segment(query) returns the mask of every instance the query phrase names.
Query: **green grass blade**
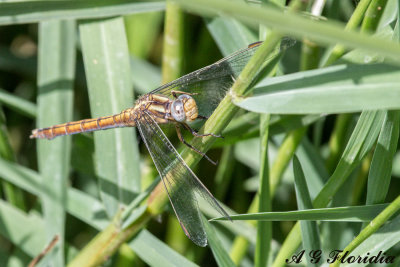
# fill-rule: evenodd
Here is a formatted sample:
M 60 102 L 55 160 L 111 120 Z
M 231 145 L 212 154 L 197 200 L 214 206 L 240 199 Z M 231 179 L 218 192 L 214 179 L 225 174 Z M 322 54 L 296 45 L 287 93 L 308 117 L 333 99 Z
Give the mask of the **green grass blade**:
M 6 125 L 5 117 L 1 105 L 0 106 L 0 157 L 6 160 L 15 161 L 15 154 L 11 146 L 9 136 Z M 11 184 L 2 180 L 1 185 L 1 190 L 3 191 L 4 197 L 9 203 L 14 205 L 22 210 L 26 210 L 24 195 L 22 191 Z
M 353 250 L 352 255 L 370 255 L 370 257 L 373 255 L 378 255 L 379 252 L 385 252 L 397 244 L 398 244 L 400 237 L 400 216 L 397 216 L 392 220 L 388 222 L 384 225 L 377 231 L 360 244 L 357 248 Z M 393 253 L 387 253 L 388 256 L 393 256 L 398 257 L 398 255 L 393 255 Z M 357 266 L 367 266 L 367 264 L 357 264 Z M 349 264 L 344 264 L 340 266 L 352 266 Z M 396 266 L 396 262 L 395 264 L 392 266 Z
M 228 252 L 225 249 L 221 243 L 221 241 L 218 237 L 216 232 L 213 228 L 213 226 L 206 220 L 204 216 L 201 216 L 203 220 L 203 224 L 207 235 L 209 245 L 216 261 L 219 267 L 220 266 L 226 267 L 234 266 L 234 264 L 229 256 Z
M 46 232 L 45 223 L 43 219 L 34 214 L 27 215 L 9 204 L 1 200 L 0 203 L 0 210 L 1 218 L 0 231 L 1 235 L 9 240 L 17 247 L 31 257 L 34 257 L 38 255 L 44 247 L 46 243 Z
M 350 242 L 342 252 L 351 252 L 357 247 L 361 244 L 369 237 L 374 233 L 396 213 L 400 208 L 400 196 L 399 196 L 391 203 L 362 230 L 359 235 Z M 332 267 L 341 265 L 339 260 L 330 265 Z M 340 254 L 343 255 L 343 253 Z
M 305 174 L 306 179 L 311 198 L 313 200 L 322 188 L 325 181 L 329 178 L 329 174 L 325 166 L 324 158 L 319 154 L 318 147 L 313 146 L 309 140 L 305 136 L 300 144 L 296 152 L 297 156 L 302 164 L 302 168 Z
M 299 220 L 318 221 L 335 221 L 358 222 L 363 222 L 372 220 L 374 218 L 389 205 L 387 204 L 375 204 L 377 205 L 357 206 L 340 207 L 330 208 L 325 208 L 279 212 L 270 212 L 252 213 L 231 215 L 232 220 L 251 220 L 274 221 L 295 221 Z M 224 216 L 210 220 L 213 221 L 228 220 Z
M 207 27 L 221 51 L 224 56 L 226 56 L 258 40 L 255 34 L 252 32 L 245 26 L 242 23 L 235 19 L 227 17 L 216 17 L 211 19 L 206 19 Z
M 400 113 L 396 110 L 387 112 L 383 126 L 379 136 L 377 145 L 375 149 L 368 178 L 368 184 L 366 202 L 367 205 L 381 203 L 385 201 L 388 191 L 391 178 L 392 165 L 394 154 L 397 149 L 399 134 L 399 127 Z
M 260 116 L 260 157 L 259 180 L 259 191 L 258 189 L 259 200 L 258 211 L 263 212 L 270 211 L 272 207 L 272 203 L 270 192 L 270 184 L 268 148 L 269 128 L 270 114 L 265 114 L 267 115 Z M 255 266 L 266 266 L 268 262 L 268 254 L 270 253 L 265 253 L 270 250 L 270 245 L 272 238 L 272 224 L 268 222 L 257 222 L 257 238 L 255 252 Z
M 0 103 L 17 112 L 27 116 L 31 118 L 35 118 L 37 113 L 37 110 L 36 105 L 28 101 L 14 95 L 4 90 L 0 89 Z
M 68 188 L 68 196 L 66 206 L 68 213 L 72 215 L 98 230 L 104 229 L 109 222 L 103 206 L 101 202 L 87 194 L 80 191 L 74 188 Z M 0 176 L 7 181 L 28 192 L 35 195 L 42 195 L 47 194 L 51 196 L 53 194 L 48 189 L 41 186 L 42 177 L 37 173 L 27 168 L 14 163 L 9 162 L 3 159 L 0 159 Z
M 308 191 L 307 185 L 301 165 L 296 155 L 294 155 L 293 160 L 293 167 L 295 182 L 296 196 L 298 208 L 301 210 L 306 209 L 312 209 L 313 207 L 310 195 Z M 303 249 L 309 252 L 313 251 L 317 251 L 321 249 L 321 245 L 319 235 L 318 227 L 315 221 L 300 221 Z M 320 264 L 314 263 L 314 258 L 311 258 L 309 253 L 306 253 L 306 257 L 308 262 L 314 266 L 318 266 Z
M 124 18 L 126 29 L 129 48 L 130 54 L 139 58 L 144 59 L 148 57 L 152 51 L 152 45 L 155 41 L 158 36 L 158 32 L 157 30 L 162 22 L 163 12 L 145 12 L 147 13 L 142 13 L 126 16 Z
M 133 106 L 133 96 L 128 47 L 122 18 L 119 17 L 96 21 L 88 21 L 79 25 L 82 44 L 82 48 L 88 84 L 91 113 L 93 117 L 97 117 L 116 114 L 127 108 Z M 95 165 L 100 187 L 102 199 L 110 219 L 115 214 L 121 202 L 128 204 L 133 198 L 132 192 L 138 193 L 140 189 L 139 160 L 134 129 L 129 128 L 98 132 L 94 133 L 96 160 Z
M 6 25 L 20 23 L 31 23 L 54 19 L 77 19 L 100 18 L 109 17 L 117 15 L 130 14 L 155 11 L 163 10 L 166 4 L 162 2 L 144 3 L 133 3 L 132 1 L 124 0 L 108 0 L 100 2 L 93 0 L 70 1 L 66 0 L 64 1 L 26 1 L 22 2 L 18 1 L 10 2 L 4 2 L 0 4 L 0 25 Z
M 243 108 L 254 112 L 288 114 L 331 113 L 339 113 L 358 112 L 364 110 L 389 109 L 399 109 L 400 105 L 396 100 L 400 93 L 400 83 L 397 78 L 399 74 L 398 69 L 387 65 L 379 64 L 372 65 L 343 65 L 303 72 L 265 80 L 258 85 L 254 90 L 253 96 L 244 99 L 238 98 L 234 103 Z
M 313 202 L 314 208 L 320 208 L 325 207 L 343 184 L 348 178 L 350 174 L 370 150 L 375 143 L 382 125 L 385 114 L 383 111 L 373 111 L 362 113 L 345 149 L 337 167 L 334 172 Z M 301 240 L 300 235 L 300 229 L 299 224 L 296 224 L 286 238 L 274 262 L 274 266 L 283 266 L 286 258 L 290 257 L 300 244 Z
M 38 117 L 37 121 L 38 127 L 46 127 L 72 120 L 73 90 L 73 85 L 76 53 L 75 50 L 75 35 L 76 25 L 74 21 L 53 21 L 51 22 L 44 22 L 39 25 L 39 37 L 38 84 L 39 88 L 38 101 Z M 70 148 L 71 136 L 50 141 L 46 140 L 37 140 L 38 152 L 39 170 L 43 179 L 42 183 L 45 188 L 47 193 L 40 195 L 42 203 L 46 228 L 46 237 L 48 241 L 52 240 L 55 235 L 59 235 L 61 240 L 64 240 L 65 214 L 66 199 L 70 160 Z M 54 251 L 53 264 L 60 266 L 64 265 L 64 242 L 58 242 Z
M 162 83 L 164 84 L 172 81 L 180 77 L 182 73 L 183 62 L 184 42 L 183 44 L 184 36 L 184 14 L 180 6 L 173 1 L 167 1 L 165 17 L 165 22 L 163 44 L 162 71 Z
M 224 0 L 215 1 L 211 0 L 176 0 L 188 9 L 193 12 L 204 14 L 215 14 L 215 12 L 225 12 L 237 18 L 253 24 L 260 23 L 284 34 L 288 34 L 300 38 L 307 37 L 315 41 L 326 44 L 333 44 L 340 43 L 349 48 L 361 48 L 372 52 L 376 52 L 386 57 L 391 60 L 398 62 L 400 61 L 400 46 L 396 43 L 384 40 L 354 31 L 344 31 L 344 27 L 336 22 L 313 20 L 305 16 L 291 12 L 283 12 L 273 8 L 266 8 L 248 5 L 239 1 L 235 2 Z
M 133 84 L 135 89 L 138 93 L 143 94 L 147 93 L 156 88 L 161 84 L 161 72 L 159 68 L 155 66 L 144 60 L 134 57 L 136 56 L 131 56 L 131 67 L 133 80 Z
M 171 266 L 169 267 L 178 266 L 198 266 L 191 262 L 173 250 L 146 230 L 142 230 L 133 240 L 129 242 L 129 246 L 135 251 L 140 258 L 150 266 Z

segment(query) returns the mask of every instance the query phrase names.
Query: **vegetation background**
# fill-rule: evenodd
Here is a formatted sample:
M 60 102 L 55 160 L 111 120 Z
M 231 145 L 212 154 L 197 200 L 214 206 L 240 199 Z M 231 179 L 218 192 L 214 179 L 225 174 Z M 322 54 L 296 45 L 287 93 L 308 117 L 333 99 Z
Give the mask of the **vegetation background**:
M 37 266 L 91 266 L 101 264 L 108 266 L 213 266 L 285 266 L 294 255 L 321 249 L 323 258 L 317 263 L 303 257 L 302 266 L 320 265 L 334 249 L 351 251 L 356 255 L 376 255 L 380 250 L 397 258 L 390 266 L 400 266 L 400 216 L 395 214 L 400 207 L 400 155 L 398 151 L 400 95 L 400 61 L 398 1 L 367 0 L 355 1 L 292 1 L 285 7 L 285 1 L 250 2 L 219 0 L 178 0 L 174 2 L 133 2 L 124 0 L 38 1 L 10 1 L 0 2 L 0 174 L 1 182 L 0 219 L 0 266 L 25 266 L 42 252 L 56 235 L 58 240 L 39 262 Z M 204 125 L 202 131 L 222 133 L 224 140 L 194 139 L 192 143 L 220 162 L 216 168 L 181 146 L 182 156 L 214 195 L 230 209 L 234 222 L 204 222 L 209 240 L 209 247 L 198 248 L 184 235 L 161 187 L 152 161 L 134 129 L 120 129 L 60 138 L 50 141 L 29 139 L 30 130 L 68 121 L 113 114 L 133 105 L 134 99 L 164 83 L 204 66 L 265 37 L 266 41 L 234 86 L 232 92 Z M 247 86 L 254 73 L 283 36 L 291 36 L 299 41 L 288 50 L 270 74 L 278 77 L 264 79 L 255 86 Z M 199 199 L 200 208 L 208 219 L 219 216 Z M 168 136 L 178 145 L 174 132 L 166 129 Z

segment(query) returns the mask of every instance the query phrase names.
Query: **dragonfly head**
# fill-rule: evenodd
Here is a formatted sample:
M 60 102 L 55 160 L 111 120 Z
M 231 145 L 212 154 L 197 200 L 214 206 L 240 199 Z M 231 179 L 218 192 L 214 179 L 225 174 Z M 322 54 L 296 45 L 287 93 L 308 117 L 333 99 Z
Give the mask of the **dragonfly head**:
M 195 101 L 191 96 L 183 94 L 184 95 L 180 95 L 177 99 L 173 101 L 171 108 L 171 114 L 174 119 L 179 122 L 180 122 L 189 121 L 187 122 L 193 121 L 197 118 L 198 114 L 198 110 L 197 105 Z

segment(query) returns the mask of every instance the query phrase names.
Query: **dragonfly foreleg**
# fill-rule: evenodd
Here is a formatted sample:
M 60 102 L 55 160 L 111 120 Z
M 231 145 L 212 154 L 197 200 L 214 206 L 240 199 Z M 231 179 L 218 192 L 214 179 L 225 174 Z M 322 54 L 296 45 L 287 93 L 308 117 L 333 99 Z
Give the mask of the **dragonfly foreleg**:
M 181 123 L 186 129 L 192 133 L 192 135 L 196 136 L 197 137 L 204 137 L 211 136 L 219 138 L 223 138 L 221 135 L 217 135 L 212 133 L 200 134 L 193 129 L 188 125 L 184 123 Z
M 198 95 L 198 93 L 192 93 L 181 91 L 175 90 L 171 90 L 171 94 L 175 97 L 173 98 L 177 98 L 177 94 L 184 94 L 192 96 L 193 95 Z
M 216 164 L 218 163 L 210 159 L 207 155 L 191 145 L 192 144 L 187 143 L 183 137 L 182 132 L 181 134 L 180 126 L 179 124 L 175 124 L 175 126 L 179 140 L 191 149 L 197 153 L 201 155 L 205 158 L 211 163 L 214 165 L 218 165 Z

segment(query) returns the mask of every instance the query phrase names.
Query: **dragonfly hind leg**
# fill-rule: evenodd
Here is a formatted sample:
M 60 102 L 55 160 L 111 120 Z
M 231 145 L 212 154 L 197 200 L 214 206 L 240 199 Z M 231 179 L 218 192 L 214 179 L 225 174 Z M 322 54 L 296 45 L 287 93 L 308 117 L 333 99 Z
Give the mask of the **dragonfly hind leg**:
M 209 161 L 211 163 L 214 165 L 218 165 L 216 164 L 218 163 L 210 159 L 207 155 L 191 145 L 192 144 L 187 143 L 183 137 L 182 132 L 181 134 L 180 126 L 179 124 L 175 124 L 175 126 L 179 140 L 195 152 L 199 154 Z
M 214 134 L 212 133 L 200 134 L 193 129 L 188 125 L 184 123 L 181 123 L 182 125 L 196 137 L 203 137 L 212 136 L 218 138 L 223 138 L 223 136 Z

